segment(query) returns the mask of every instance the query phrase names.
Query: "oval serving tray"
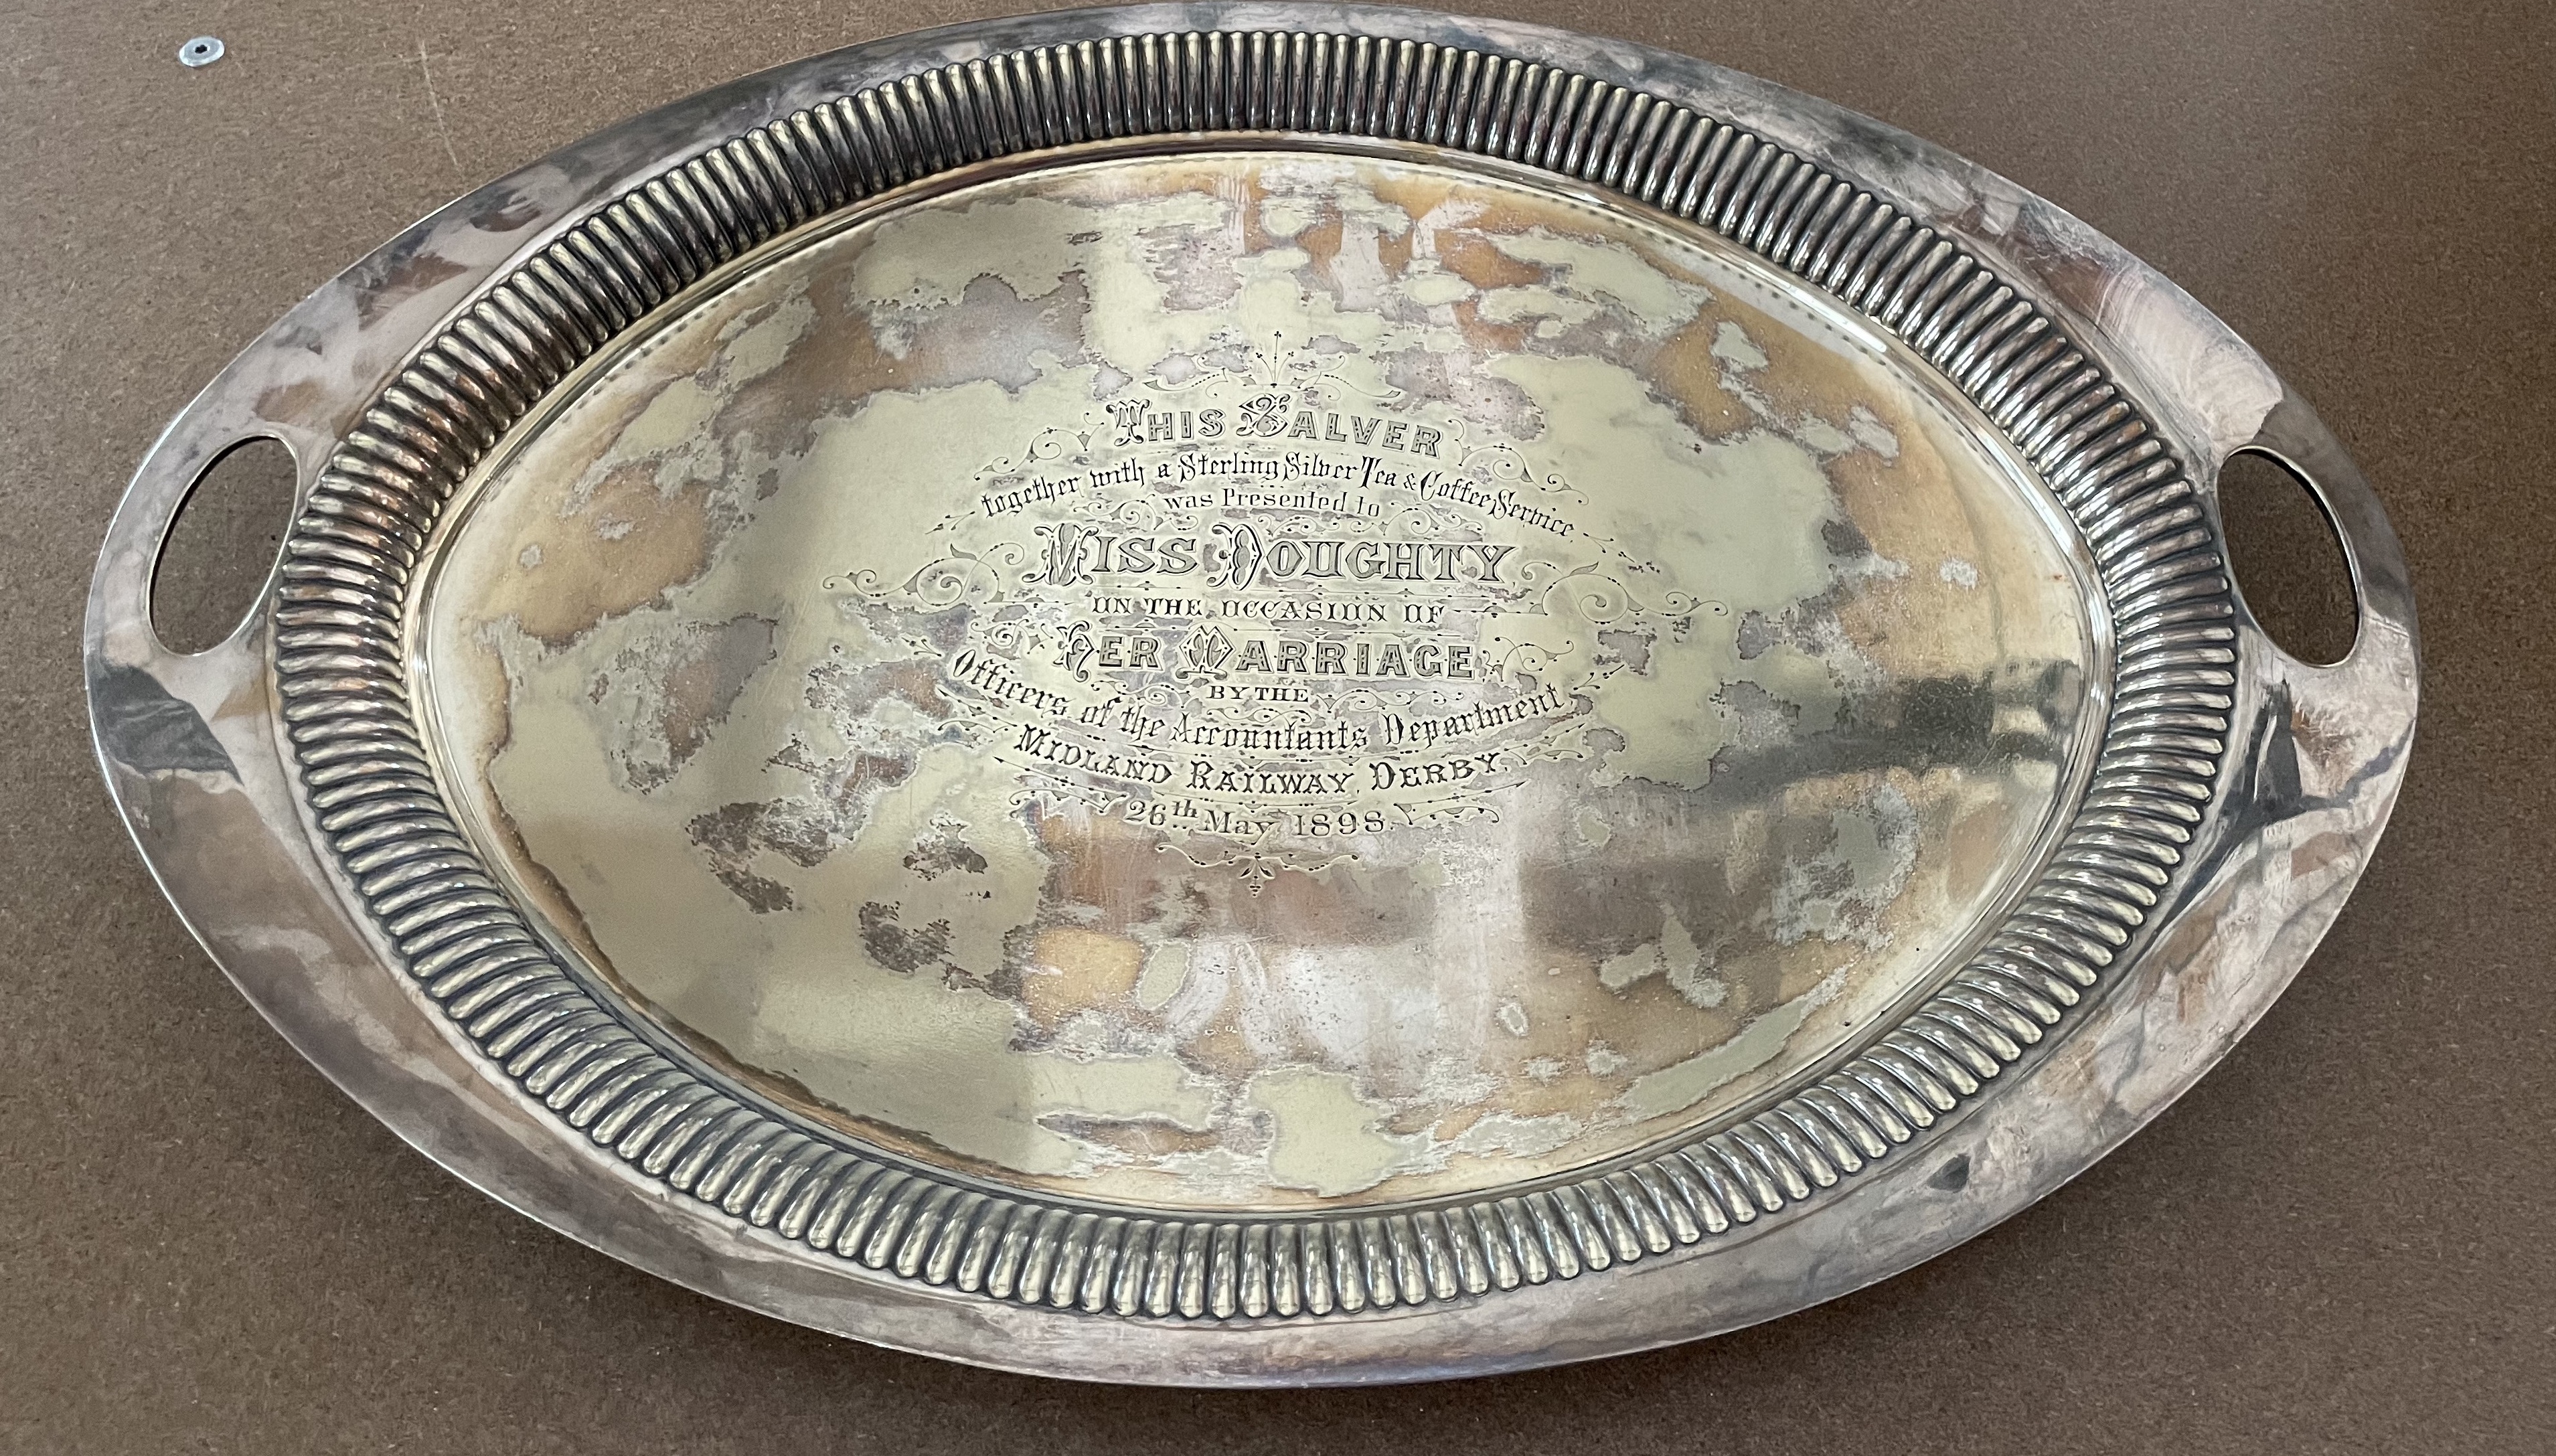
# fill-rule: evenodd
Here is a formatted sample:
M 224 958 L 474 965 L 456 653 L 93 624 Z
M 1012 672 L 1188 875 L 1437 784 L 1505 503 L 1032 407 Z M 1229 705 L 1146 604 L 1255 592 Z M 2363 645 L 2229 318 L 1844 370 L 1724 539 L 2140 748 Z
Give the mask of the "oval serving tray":
M 906 1349 L 1048 1375 L 1202 1385 L 1412 1380 L 1568 1361 L 1716 1333 L 1832 1297 L 1943 1251 L 2036 1199 L 2125 1137 L 2222 1056 L 2294 975 L 2361 872 L 2399 786 L 2417 704 L 2415 619 L 2395 540 L 2344 451 L 2250 349 L 2170 283 L 2055 207 L 1935 148 L 1824 103 L 1679 56 L 1528 26 L 1362 8 L 1194 4 L 982 23 L 847 49 L 716 89 L 582 141 L 429 217 L 291 312 L 169 427 L 117 513 L 92 586 L 85 646 L 95 734 L 113 794 L 162 886 L 241 991 L 318 1066 L 431 1157 L 526 1213 L 648 1270 L 780 1317 Z M 180 657 L 151 634 L 150 581 L 168 525 L 209 461 L 264 435 L 300 462 L 300 505 L 270 592 L 225 643 Z M 2309 483 L 2346 545 L 2361 620 L 2342 663 L 2298 663 L 2259 631 L 2222 564 L 2215 477 L 2240 449 L 2275 457 Z

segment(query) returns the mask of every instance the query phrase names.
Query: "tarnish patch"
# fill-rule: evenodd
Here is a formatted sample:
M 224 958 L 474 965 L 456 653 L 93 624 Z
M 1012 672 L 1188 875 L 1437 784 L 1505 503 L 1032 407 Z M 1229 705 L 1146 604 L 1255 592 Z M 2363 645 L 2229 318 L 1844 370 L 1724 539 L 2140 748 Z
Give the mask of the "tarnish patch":
M 1267 1119 L 1270 1126 L 1269 1179 L 1275 1187 L 1304 1189 L 1326 1199 L 1373 1189 L 1411 1157 L 1413 1139 L 1383 1131 L 1377 1109 L 1357 1095 L 1352 1080 L 1342 1074 L 1300 1068 L 1264 1073 L 1252 1079 L 1245 1096 L 1246 1106 Z

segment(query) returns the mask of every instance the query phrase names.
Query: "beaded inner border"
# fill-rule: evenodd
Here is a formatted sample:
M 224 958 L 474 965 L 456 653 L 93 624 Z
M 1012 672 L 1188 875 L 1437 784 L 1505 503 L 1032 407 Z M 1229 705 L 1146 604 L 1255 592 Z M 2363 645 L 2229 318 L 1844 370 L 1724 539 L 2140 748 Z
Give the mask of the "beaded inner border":
M 1104 1316 L 1218 1319 L 1330 1316 L 1468 1298 L 1662 1256 L 1802 1203 L 1918 1138 L 2055 1029 L 2095 990 L 2160 901 L 2212 797 L 2234 705 L 2235 613 L 2218 544 L 2182 463 L 2116 384 L 2038 308 L 1956 243 L 1855 185 L 1741 128 L 1635 90 L 1518 58 L 1418 42 L 1325 34 L 1193 32 L 1094 40 L 945 66 L 810 107 L 729 140 L 603 204 L 491 286 L 402 368 L 327 461 L 288 541 L 275 616 L 282 715 L 317 827 L 409 972 L 449 1019 L 532 1100 L 641 1172 L 754 1227 L 874 1270 L 982 1297 Z M 1833 1073 L 1731 1125 L 1525 1191 L 1343 1214 L 1156 1217 L 986 1186 L 858 1143 L 703 1076 L 657 1047 L 549 952 L 459 831 L 422 746 L 399 644 L 428 532 L 471 466 L 583 359 L 721 263 L 831 210 L 948 169 L 1031 150 L 1107 139 L 1238 130 L 1405 140 L 1501 159 L 1599 187 L 1715 231 L 1892 330 L 2005 432 L 2073 519 L 2098 565 L 2117 637 L 2113 703 L 2096 768 L 2051 863 L 2004 924 L 1948 984 Z

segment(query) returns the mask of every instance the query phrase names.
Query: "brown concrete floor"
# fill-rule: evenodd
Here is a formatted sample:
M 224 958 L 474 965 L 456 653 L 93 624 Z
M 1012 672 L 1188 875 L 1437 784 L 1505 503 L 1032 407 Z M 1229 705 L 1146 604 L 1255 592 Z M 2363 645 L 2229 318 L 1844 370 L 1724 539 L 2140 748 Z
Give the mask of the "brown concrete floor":
M 2052 0 L 1497 4 L 1493 9 L 1683 49 L 1864 109 L 1974 157 L 2072 208 L 2178 279 L 2257 344 L 2347 440 L 2391 508 L 2413 564 L 2429 652 L 2422 736 L 2391 837 L 2322 952 L 2258 1030 L 2183 1103 L 2087 1176 L 1992 1234 L 1885 1285 L 1754 1331 L 1652 1356 L 1456 1387 L 1311 1394 L 1211 1395 L 1066 1387 L 871 1351 L 714 1304 L 555 1237 L 442 1174 L 335 1093 L 235 996 L 163 905 L 112 817 L 89 758 L 76 667 L 80 599 L 106 515 L 154 433 L 228 356 L 322 279 L 445 199 L 624 115 L 783 59 L 994 8 L 962 3 L 194 1 L 18 0 L 0 18 L 0 1451 L 1498 1451 L 2541 1452 L 2556 1448 L 2556 1098 L 2546 753 L 2556 623 L 2550 597 L 2556 236 L 2556 17 L 2532 4 Z M 173 54 L 192 34 L 221 35 L 231 57 L 192 72 Z

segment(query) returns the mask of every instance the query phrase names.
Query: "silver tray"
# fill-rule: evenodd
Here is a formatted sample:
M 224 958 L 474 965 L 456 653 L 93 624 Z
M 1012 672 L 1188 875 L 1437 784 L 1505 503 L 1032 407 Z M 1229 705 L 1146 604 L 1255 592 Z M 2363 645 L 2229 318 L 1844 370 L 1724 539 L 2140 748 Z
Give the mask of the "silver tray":
M 448 205 L 303 302 L 181 413 L 139 468 L 97 565 L 84 636 L 94 734 L 116 801 L 163 888 L 244 994 L 340 1087 L 436 1160 L 526 1214 L 659 1275 L 777 1316 L 886 1345 L 1052 1376 L 1208 1385 L 1410 1380 L 1564 1362 L 1702 1336 L 1796 1310 L 1912 1265 L 2030 1204 L 2144 1124 L 2230 1048 L 2294 975 L 2361 873 L 2400 783 L 2417 706 L 2415 617 L 2395 540 L 2342 448 L 2250 349 L 2174 286 L 2064 212 L 1981 169 L 1857 115 L 1684 57 L 1518 24 L 1324 6 L 1199 4 L 992 21 L 852 48 L 739 81 L 605 131 Z M 207 463 L 250 437 L 281 440 L 300 464 L 299 513 L 262 603 L 214 649 L 174 655 L 151 632 L 150 586 L 167 528 Z M 2223 566 L 2216 476 L 2236 451 L 2271 455 L 2307 481 L 2345 544 L 2361 614 L 2349 656 L 2312 667 L 2262 634 Z

